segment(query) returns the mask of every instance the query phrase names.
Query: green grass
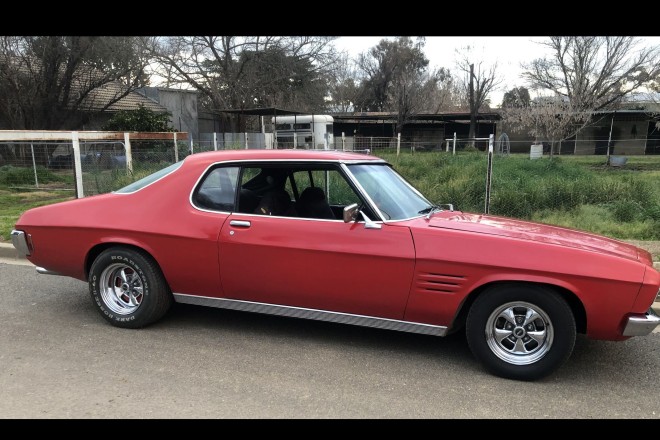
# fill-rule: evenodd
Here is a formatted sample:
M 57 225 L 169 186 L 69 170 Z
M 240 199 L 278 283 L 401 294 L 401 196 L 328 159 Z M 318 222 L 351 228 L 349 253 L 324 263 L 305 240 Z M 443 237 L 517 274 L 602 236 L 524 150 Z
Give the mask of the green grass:
M 70 191 L 38 191 L 19 192 L 0 189 L 0 241 L 10 241 L 10 233 L 21 214 L 27 209 L 72 199 L 76 196 Z
M 555 224 L 593 232 L 624 240 L 660 240 L 660 156 L 630 156 L 626 165 L 620 168 L 606 167 L 604 156 L 560 156 L 531 160 L 528 155 L 494 156 L 490 212 L 494 214 Z M 462 152 L 454 156 L 443 152 L 405 153 L 399 155 L 378 151 L 376 155 L 390 161 L 399 172 L 432 201 L 436 203 L 453 203 L 456 209 L 479 213 L 484 212 L 487 158 L 484 152 Z M 73 191 L 66 193 L 58 191 L 19 191 L 16 187 L 33 185 L 34 175 L 31 168 L 25 169 L 0 166 L 0 240 L 7 240 L 15 222 L 24 210 L 73 197 Z M 113 191 L 162 167 L 162 165 L 138 169 L 131 177 L 122 170 L 107 170 L 83 174 L 86 195 Z M 61 172 L 38 169 L 40 187 L 47 188 L 54 185 L 74 187 L 70 170 Z
M 620 239 L 660 240 L 660 156 L 631 156 L 625 167 L 607 167 L 604 156 L 569 156 L 532 160 L 526 155 L 496 156 L 493 161 L 490 213 L 500 215 L 566 226 L 598 233 Z M 464 153 L 455 155 L 435 152 L 397 155 L 390 153 L 376 154 L 392 163 L 397 170 L 434 203 L 453 203 L 456 209 L 472 212 L 483 213 L 485 206 L 485 180 L 487 165 L 486 153 Z
M 35 185 L 35 175 L 33 167 L 17 167 L 10 165 L 0 166 L 0 187 L 23 186 L 31 186 Z M 36 167 L 37 175 L 37 182 L 41 185 L 46 184 L 55 185 L 60 184 L 65 185 L 73 183 L 73 175 L 71 171 L 52 171 L 42 166 Z

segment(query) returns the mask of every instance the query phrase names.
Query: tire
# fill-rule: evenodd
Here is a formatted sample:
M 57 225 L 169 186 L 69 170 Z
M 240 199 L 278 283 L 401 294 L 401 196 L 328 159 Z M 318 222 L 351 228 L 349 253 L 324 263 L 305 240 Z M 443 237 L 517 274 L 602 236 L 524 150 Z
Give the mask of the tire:
M 151 324 L 162 318 L 172 305 L 173 299 L 168 285 L 160 269 L 154 260 L 144 252 L 123 247 L 113 247 L 102 252 L 94 261 L 91 267 L 89 277 L 89 290 L 93 301 L 101 315 L 112 325 L 123 328 L 140 328 Z
M 466 333 L 468 344 L 474 356 L 488 371 L 497 376 L 509 379 L 532 381 L 548 376 L 559 368 L 571 355 L 575 344 L 576 332 L 575 319 L 568 304 L 557 292 L 545 286 L 521 284 L 506 284 L 492 287 L 481 293 L 470 308 L 466 323 Z M 526 317 L 531 313 L 536 318 L 526 321 Z

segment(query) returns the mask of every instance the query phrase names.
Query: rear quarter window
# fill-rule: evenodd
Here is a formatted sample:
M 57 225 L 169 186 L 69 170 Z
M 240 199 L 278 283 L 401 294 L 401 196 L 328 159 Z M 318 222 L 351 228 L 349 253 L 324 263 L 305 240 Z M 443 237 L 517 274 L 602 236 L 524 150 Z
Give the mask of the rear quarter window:
M 118 190 L 114 191 L 114 193 L 125 194 L 132 193 L 137 191 L 155 182 L 177 170 L 182 165 L 183 161 L 180 161 L 153 173 L 126 186 Z
M 217 167 L 208 172 L 199 184 L 193 195 L 192 202 L 196 207 L 207 210 L 231 212 L 235 210 L 235 206 L 236 190 L 239 172 L 239 167 Z

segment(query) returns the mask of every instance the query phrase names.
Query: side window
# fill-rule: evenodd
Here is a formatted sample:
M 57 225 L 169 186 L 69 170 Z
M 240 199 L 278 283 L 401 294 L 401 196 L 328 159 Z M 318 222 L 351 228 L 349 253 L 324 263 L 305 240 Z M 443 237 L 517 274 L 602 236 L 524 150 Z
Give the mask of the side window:
M 360 199 L 341 173 L 335 170 L 328 172 L 328 194 L 327 194 L 330 205 L 335 206 L 341 206 L 343 207 L 355 203 L 360 203 Z
M 263 215 L 278 216 L 290 216 L 290 210 L 292 203 L 291 194 L 285 190 L 285 183 L 289 170 L 283 167 L 276 167 L 246 166 L 243 170 L 241 180 L 241 185 L 238 204 L 239 204 L 237 212 Z
M 306 218 L 313 218 L 331 220 L 341 220 L 343 216 L 343 208 L 353 203 L 359 203 L 360 199 L 339 170 L 329 167 L 318 169 L 296 173 L 296 183 L 300 192 L 300 197 L 296 204 L 296 209 L 298 216 Z M 311 181 L 309 178 L 311 173 Z
M 302 191 L 306 187 L 310 186 L 310 183 L 308 171 L 305 170 L 301 171 L 293 171 L 293 178 L 295 182 L 296 188 L 298 191 Z M 286 182 L 285 188 L 290 194 L 294 194 L 290 178 Z
M 230 212 L 234 211 L 235 198 L 239 167 L 219 167 L 210 171 L 200 183 L 193 197 L 193 203 L 199 208 L 217 211 L 223 211 Z

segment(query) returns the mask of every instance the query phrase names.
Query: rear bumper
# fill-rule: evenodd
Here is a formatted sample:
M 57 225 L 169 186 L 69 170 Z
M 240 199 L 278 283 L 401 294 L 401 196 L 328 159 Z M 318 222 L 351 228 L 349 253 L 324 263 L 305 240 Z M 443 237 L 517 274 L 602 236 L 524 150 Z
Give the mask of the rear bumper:
M 30 255 L 30 250 L 27 242 L 27 238 L 25 232 L 17 230 L 12 230 L 11 235 L 12 243 L 15 248 L 18 252 L 20 257 L 25 257 Z
M 643 316 L 631 316 L 627 318 L 623 332 L 623 336 L 642 336 L 647 335 L 653 331 L 660 323 L 660 317 L 655 313 L 653 309 L 649 309 L 647 313 Z

